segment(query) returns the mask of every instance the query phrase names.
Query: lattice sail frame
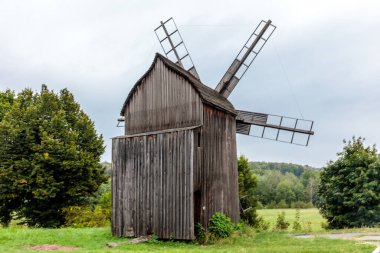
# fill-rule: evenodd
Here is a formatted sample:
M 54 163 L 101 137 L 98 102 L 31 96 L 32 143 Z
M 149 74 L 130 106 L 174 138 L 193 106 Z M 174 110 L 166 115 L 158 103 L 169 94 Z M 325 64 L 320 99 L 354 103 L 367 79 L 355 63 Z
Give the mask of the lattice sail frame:
M 264 46 L 277 27 L 272 24 L 271 20 L 266 21 L 262 20 L 251 35 L 243 47 L 240 51 L 235 59 L 224 75 L 215 89 L 225 97 L 227 98 L 231 93 L 237 84 L 244 75 Z
M 175 23 L 173 18 L 170 18 L 164 22 L 161 20 L 161 25 L 157 27 L 154 31 L 167 58 L 174 62 L 189 72 L 198 79 L 200 79 L 193 62 L 191 57 Z
M 308 146 L 309 142 L 310 136 L 315 134 L 312 129 L 314 121 L 295 118 L 276 115 L 252 112 L 237 110 L 238 114 L 236 121 L 236 132 L 242 134 L 249 135 L 255 137 L 273 140 L 297 145 Z

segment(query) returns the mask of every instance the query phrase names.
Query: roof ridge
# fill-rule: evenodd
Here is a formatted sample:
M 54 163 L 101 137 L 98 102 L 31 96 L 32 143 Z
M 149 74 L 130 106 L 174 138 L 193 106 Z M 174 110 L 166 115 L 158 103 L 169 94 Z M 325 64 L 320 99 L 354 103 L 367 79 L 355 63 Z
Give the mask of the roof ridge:
M 167 67 L 171 70 L 176 72 L 189 81 L 189 82 L 197 91 L 203 101 L 204 102 L 220 109 L 227 112 L 232 114 L 237 115 L 235 109 L 228 99 L 224 97 L 219 93 L 213 89 L 208 86 L 204 84 L 189 72 L 184 69 L 162 55 L 157 52 L 151 65 L 147 71 L 143 75 L 135 84 L 129 93 L 124 103 L 121 111 L 121 115 L 123 115 L 126 107 L 132 95 L 141 82 L 151 71 L 159 58 L 164 64 Z

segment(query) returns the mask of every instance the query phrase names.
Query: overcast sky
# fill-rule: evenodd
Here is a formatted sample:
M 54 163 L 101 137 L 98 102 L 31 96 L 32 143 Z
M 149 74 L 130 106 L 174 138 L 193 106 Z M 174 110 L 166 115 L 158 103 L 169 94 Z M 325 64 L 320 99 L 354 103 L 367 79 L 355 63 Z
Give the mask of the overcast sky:
M 368 145 L 380 142 L 380 26 L 380 1 L 244 1 L 240 0 L 194 1 L 126 1 L 68 1 L 6 1 L 0 0 L 0 89 L 10 88 L 17 91 L 27 87 L 37 91 L 43 83 L 55 91 L 68 87 L 88 115 L 94 120 L 98 132 L 103 134 L 107 147 L 102 160 L 111 161 L 111 137 L 123 134 L 122 128 L 116 128 L 116 123 L 122 105 L 132 86 L 147 69 L 153 60 L 155 52 L 161 52 L 161 48 L 153 31 L 162 19 L 174 18 L 203 82 L 214 88 L 258 23 L 263 19 L 271 19 L 278 28 L 229 98 L 237 109 L 283 115 L 314 120 L 315 135 L 311 138 L 309 147 L 304 147 L 239 135 L 237 139 L 238 153 L 248 156 L 250 160 L 299 163 L 319 167 L 336 158 L 336 153 L 342 149 L 342 140 L 357 136 L 364 136 Z

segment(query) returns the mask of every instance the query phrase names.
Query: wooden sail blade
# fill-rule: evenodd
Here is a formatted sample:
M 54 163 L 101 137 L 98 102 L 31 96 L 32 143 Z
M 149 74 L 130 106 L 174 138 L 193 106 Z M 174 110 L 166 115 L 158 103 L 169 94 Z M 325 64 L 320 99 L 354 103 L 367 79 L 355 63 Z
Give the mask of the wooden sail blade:
M 313 121 L 282 116 L 237 110 L 238 115 L 236 119 L 236 132 L 242 134 L 248 135 L 256 137 L 274 140 L 288 143 L 306 146 L 308 145 L 311 135 L 314 135 L 313 126 Z
M 160 25 L 154 30 L 164 52 L 167 58 L 174 62 L 189 72 L 198 79 L 200 79 L 198 74 L 195 68 L 191 57 L 188 51 L 176 25 L 173 18 L 171 18 L 164 22 L 162 20 Z
M 215 89 L 222 95 L 227 98 L 231 93 L 250 66 L 259 53 L 270 37 L 276 28 L 271 22 L 271 20 L 266 21 L 261 21 L 252 34 L 226 72 Z

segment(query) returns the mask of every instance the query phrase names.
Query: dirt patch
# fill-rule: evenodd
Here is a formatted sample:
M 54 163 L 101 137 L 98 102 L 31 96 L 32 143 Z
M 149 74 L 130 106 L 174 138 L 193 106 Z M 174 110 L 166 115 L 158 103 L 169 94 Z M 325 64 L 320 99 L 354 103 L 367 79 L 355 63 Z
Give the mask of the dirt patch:
M 64 251 L 68 252 L 73 251 L 77 249 L 76 247 L 68 246 L 63 246 L 52 244 L 44 244 L 40 245 L 32 245 L 26 246 L 29 248 L 34 250 L 49 251 Z

